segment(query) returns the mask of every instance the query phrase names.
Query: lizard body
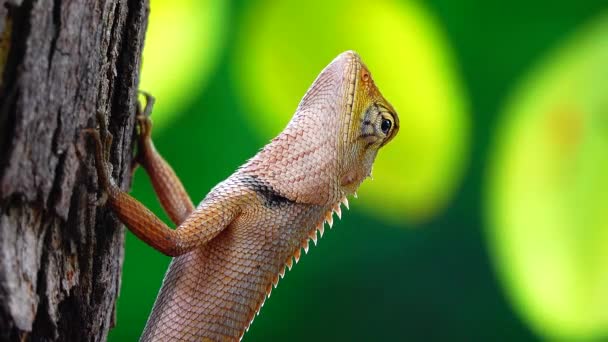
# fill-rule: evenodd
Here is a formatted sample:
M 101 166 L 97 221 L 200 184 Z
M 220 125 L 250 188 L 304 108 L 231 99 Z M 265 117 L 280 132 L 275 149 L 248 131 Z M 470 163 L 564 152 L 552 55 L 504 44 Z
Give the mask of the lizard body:
M 227 179 L 214 187 L 196 209 L 172 170 L 156 151 L 150 139 L 150 121 L 140 116 L 140 135 L 137 159 L 147 171 L 163 206 L 178 227 L 172 231 L 146 208 L 114 185 L 104 164 L 102 143 L 97 135 L 97 163 L 100 182 L 108 195 L 109 205 L 132 232 L 156 249 L 170 256 L 174 256 L 142 336 L 141 341 L 199 340 L 228 341 L 240 339 L 267 297 L 287 268 L 300 258 L 301 248 L 307 251 L 309 238 L 316 243 L 317 230 L 322 237 L 325 221 L 331 226 L 333 213 L 340 215 L 340 203 L 348 204 L 346 197 L 354 194 L 363 180 L 369 176 L 377 151 L 395 136 L 398 130 L 398 118 L 393 108 L 378 91 L 369 72 L 356 53 L 348 51 L 341 54 L 325 68 L 310 87 L 285 130 Z

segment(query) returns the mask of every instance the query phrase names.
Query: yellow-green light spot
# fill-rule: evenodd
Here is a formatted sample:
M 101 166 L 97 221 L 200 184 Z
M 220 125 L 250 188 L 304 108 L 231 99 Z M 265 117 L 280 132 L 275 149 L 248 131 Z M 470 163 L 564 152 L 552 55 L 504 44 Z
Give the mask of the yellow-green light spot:
M 216 63 L 223 38 L 227 8 L 226 2 L 218 0 L 172 0 L 152 0 L 148 27 L 143 55 L 143 64 L 141 76 L 140 89 L 150 93 L 158 99 L 155 105 L 153 120 L 155 125 L 155 130 L 160 129 L 189 103 L 204 83 L 213 67 Z
M 278 3 L 260 3 L 252 6 L 246 14 L 240 33 L 234 74 L 247 105 L 252 123 L 264 137 L 270 138 L 280 132 L 293 114 L 300 98 L 322 68 L 344 50 L 357 50 L 370 69 L 379 88 L 400 115 L 401 129 L 395 140 L 381 150 L 373 171 L 374 181 L 365 181 L 360 191 L 361 204 L 378 217 L 396 222 L 406 219 L 419 220 L 429 217 L 446 204 L 461 176 L 468 152 L 469 121 L 467 114 L 467 105 L 448 45 L 434 20 L 419 5 L 394 1 L 339 1 L 326 2 L 283 1 Z
M 552 339 L 566 340 L 598 339 L 608 335 L 608 18 L 606 15 L 578 33 L 545 61 L 515 92 L 505 109 L 492 155 L 488 182 L 488 235 L 492 253 L 505 288 L 515 307 L 539 334 Z

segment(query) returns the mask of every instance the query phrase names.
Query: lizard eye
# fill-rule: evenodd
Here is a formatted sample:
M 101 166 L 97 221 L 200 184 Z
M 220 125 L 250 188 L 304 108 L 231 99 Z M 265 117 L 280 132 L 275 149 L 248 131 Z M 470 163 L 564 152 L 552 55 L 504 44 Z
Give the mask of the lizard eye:
M 387 119 L 383 119 L 381 123 L 381 128 L 382 132 L 386 135 L 390 130 L 392 125 L 391 121 Z

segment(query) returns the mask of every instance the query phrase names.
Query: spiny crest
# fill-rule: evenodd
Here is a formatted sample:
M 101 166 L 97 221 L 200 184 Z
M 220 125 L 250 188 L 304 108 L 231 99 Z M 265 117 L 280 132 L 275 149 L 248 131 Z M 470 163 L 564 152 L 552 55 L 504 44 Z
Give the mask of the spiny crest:
M 337 204 L 333 206 L 331 210 L 327 212 L 323 220 L 320 222 L 309 232 L 308 237 L 301 241 L 301 245 L 295 250 L 293 255 L 288 257 L 279 272 L 273 276 L 272 283 L 265 288 L 266 296 L 259 306 L 255 314 L 251 319 L 245 330 L 247 332 L 255 317 L 259 314 L 264 304 L 266 299 L 270 297 L 273 287 L 276 288 L 280 279 L 284 277 L 287 270 L 291 270 L 293 266 L 293 259 L 297 264 L 301 256 L 301 249 L 304 249 L 305 253 L 307 253 L 309 248 L 309 239 L 313 241 L 316 246 L 317 240 L 317 231 L 319 232 L 319 236 L 323 237 L 324 227 L 327 222 L 331 229 L 333 222 L 333 213 L 335 212 L 341 220 L 341 209 L 340 205 L 342 204 L 349 210 L 349 206 L 348 199 L 344 196 Z M 243 338 L 243 333 L 239 340 Z
M 307 238 L 302 240 L 299 247 L 295 250 L 294 254 L 287 259 L 285 263 L 286 266 L 290 271 L 293 266 L 293 259 L 295 259 L 296 264 L 299 260 L 301 255 L 302 248 L 307 255 L 309 248 L 309 242 L 311 239 L 316 246 L 318 239 L 319 238 L 323 237 L 325 224 L 328 224 L 331 229 L 333 225 L 333 213 L 337 213 L 336 214 L 340 220 L 341 218 L 341 203 L 349 210 L 349 203 L 347 198 L 343 197 L 338 203 L 333 206 L 331 210 L 326 213 L 323 220 L 316 225 L 313 229 L 309 231 Z
M 335 212 L 339 219 L 341 219 L 341 210 L 340 203 L 338 203 L 334 206 L 333 211 Z
M 316 229 L 314 229 L 310 231 L 308 235 L 309 239 L 313 241 L 313 242 L 316 247 L 317 241 L 317 233 Z
M 348 211 L 349 209 L 349 203 L 347 198 L 346 196 L 342 198 L 341 203 L 345 206 Z
M 333 225 L 333 211 L 330 211 L 326 213 L 325 220 L 328 224 L 331 229 Z
M 293 266 L 293 258 L 294 257 L 290 256 L 285 263 L 290 271 Z

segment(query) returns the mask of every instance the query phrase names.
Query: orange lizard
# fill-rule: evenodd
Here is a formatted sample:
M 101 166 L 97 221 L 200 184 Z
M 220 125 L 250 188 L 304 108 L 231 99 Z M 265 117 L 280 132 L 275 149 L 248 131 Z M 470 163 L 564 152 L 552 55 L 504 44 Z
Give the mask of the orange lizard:
M 173 258 L 140 341 L 231 341 L 240 339 L 287 267 L 300 258 L 301 248 L 307 251 L 309 238 L 316 242 L 318 232 L 322 237 L 325 221 L 331 228 L 333 212 L 341 217 L 340 204 L 348 205 L 347 196 L 354 195 L 362 181 L 370 175 L 373 163 L 379 149 L 390 141 L 398 133 L 399 121 L 395 111 L 379 92 L 367 68 L 355 52 L 347 51 L 335 58 L 321 73 L 308 90 L 285 130 L 224 181 L 215 186 L 195 209 L 179 179 L 155 149 L 150 137 L 151 123 L 147 115 L 138 115 L 139 136 L 137 162 L 141 164 L 149 175 L 160 202 L 170 218 L 178 227 L 173 231 L 138 201 L 118 188 L 110 177 L 109 166 L 104 159 L 107 152 L 107 132 L 90 131 L 95 139 L 97 173 L 108 204 L 124 224 L 137 236 L 155 249 Z M 150 100 L 144 112 L 150 113 Z

